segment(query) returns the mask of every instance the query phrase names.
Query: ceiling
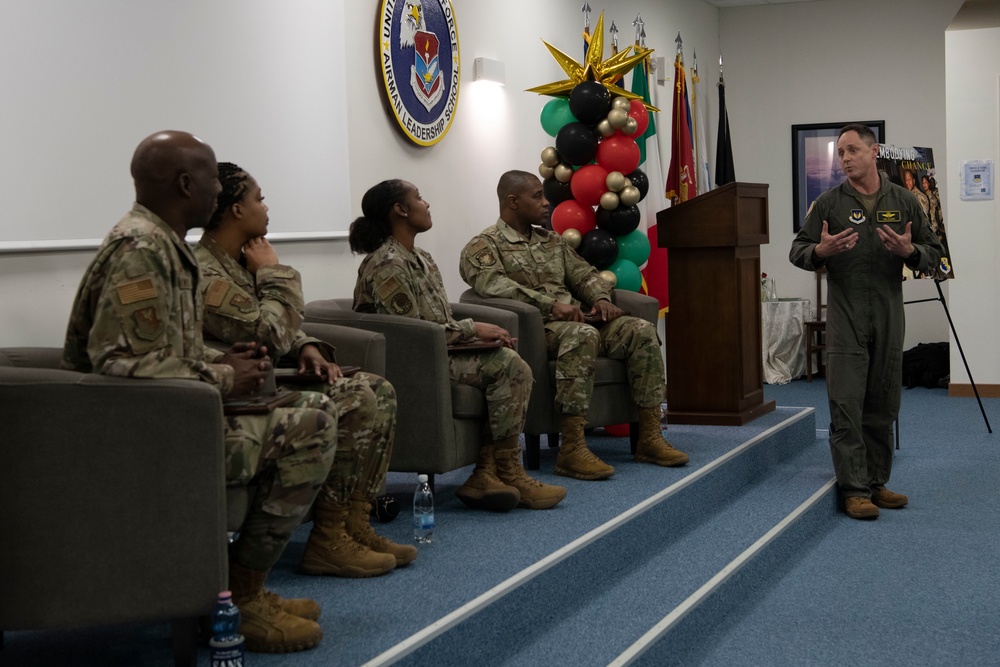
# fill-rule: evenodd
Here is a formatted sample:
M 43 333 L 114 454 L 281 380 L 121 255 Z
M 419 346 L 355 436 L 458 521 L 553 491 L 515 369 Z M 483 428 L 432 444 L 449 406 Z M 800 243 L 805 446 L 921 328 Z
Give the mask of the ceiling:
M 779 4 L 787 4 L 795 2 L 811 2 L 817 0 L 706 0 L 708 3 L 720 8 L 727 7 L 764 5 Z

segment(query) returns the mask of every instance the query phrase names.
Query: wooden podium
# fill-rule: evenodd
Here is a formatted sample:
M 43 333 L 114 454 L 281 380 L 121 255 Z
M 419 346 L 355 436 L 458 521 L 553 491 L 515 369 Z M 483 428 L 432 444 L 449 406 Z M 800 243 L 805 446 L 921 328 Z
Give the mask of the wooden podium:
M 762 355 L 760 245 L 769 241 L 768 222 L 767 184 L 731 183 L 657 213 L 658 245 L 668 248 L 669 311 L 666 320 L 667 421 L 679 424 L 741 425 L 775 409 L 775 401 L 764 401 Z

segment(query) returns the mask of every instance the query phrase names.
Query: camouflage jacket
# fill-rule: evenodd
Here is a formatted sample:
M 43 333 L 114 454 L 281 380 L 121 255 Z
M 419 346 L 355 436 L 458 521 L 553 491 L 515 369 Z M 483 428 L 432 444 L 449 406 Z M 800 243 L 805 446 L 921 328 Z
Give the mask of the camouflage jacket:
M 434 322 L 444 327 L 448 344 L 475 338 L 475 324 L 472 319 L 454 320 L 440 272 L 430 254 L 418 248 L 411 252 L 390 236 L 384 244 L 365 258 L 359 268 L 354 297 L 354 307 L 356 311 L 406 316 Z
M 550 320 L 553 303 L 590 307 L 600 299 L 611 300 L 611 292 L 606 282 L 600 278 L 596 269 L 581 257 L 554 232 L 532 226 L 528 240 L 501 220 L 471 240 L 462 251 L 460 269 L 462 278 L 481 296 L 510 298 L 536 306 L 546 322 Z
M 73 305 L 64 346 L 62 365 L 67 369 L 129 377 L 198 379 L 217 385 L 224 395 L 232 391 L 233 371 L 231 366 L 212 363 L 221 353 L 204 346 L 201 331 L 201 297 L 197 289 L 200 277 L 197 262 L 192 251 L 163 220 L 141 205 L 136 205 L 109 233 L 83 277 Z
M 294 268 L 281 264 L 259 268 L 255 276 L 226 253 L 212 237 L 204 234 L 195 248 L 195 255 L 200 265 L 203 279 L 199 286 L 204 303 L 203 329 L 205 337 L 229 344 L 253 341 L 264 344 L 275 359 L 289 354 L 297 360 L 299 351 L 306 344 L 315 344 L 329 361 L 334 359 L 334 347 L 318 339 L 309 337 L 299 329 L 304 318 L 304 302 L 299 273 Z

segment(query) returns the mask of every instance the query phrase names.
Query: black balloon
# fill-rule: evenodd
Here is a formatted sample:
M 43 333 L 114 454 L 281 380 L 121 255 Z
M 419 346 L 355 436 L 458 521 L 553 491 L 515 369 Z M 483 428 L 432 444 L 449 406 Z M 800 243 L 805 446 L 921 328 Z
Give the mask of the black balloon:
M 560 203 L 573 198 L 569 182 L 563 183 L 559 181 L 554 177 L 550 177 L 543 182 L 543 190 L 545 198 L 550 203 L 550 208 L 554 208 Z
M 576 85 L 572 90 L 569 97 L 569 108 L 576 119 L 589 125 L 595 125 L 606 117 L 611 105 L 611 93 L 604 85 L 595 81 L 585 81 Z
M 620 205 L 611 211 L 599 208 L 596 215 L 596 222 L 598 227 L 609 232 L 615 236 L 623 236 L 632 232 L 638 227 L 641 219 L 641 213 L 637 206 Z
M 589 263 L 599 270 L 606 268 L 616 259 L 618 251 L 617 242 L 613 234 L 603 229 L 595 229 L 584 234 L 577 252 Z
M 626 176 L 635 188 L 639 189 L 640 194 L 640 201 L 646 197 L 649 187 L 649 181 L 647 176 L 641 169 L 637 169 Z
M 599 141 L 599 137 L 591 127 L 580 122 L 573 122 L 565 125 L 559 130 L 556 139 L 556 148 L 563 159 L 573 165 L 582 165 L 590 163 L 596 156 Z

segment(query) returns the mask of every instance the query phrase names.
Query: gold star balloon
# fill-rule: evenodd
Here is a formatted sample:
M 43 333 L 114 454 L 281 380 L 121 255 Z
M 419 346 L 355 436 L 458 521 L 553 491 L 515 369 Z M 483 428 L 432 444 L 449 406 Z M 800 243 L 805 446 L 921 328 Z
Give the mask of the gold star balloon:
M 641 100 L 640 96 L 621 88 L 614 83 L 650 55 L 654 50 L 636 45 L 631 56 L 629 50 L 616 54 L 604 61 L 603 12 L 598 20 L 586 54 L 585 63 L 581 64 L 568 55 L 542 40 L 557 63 L 570 78 L 527 89 L 526 91 L 556 97 L 567 97 L 576 85 L 585 81 L 595 81 L 602 84 L 615 96 Z M 647 110 L 659 112 L 657 108 L 645 103 Z

